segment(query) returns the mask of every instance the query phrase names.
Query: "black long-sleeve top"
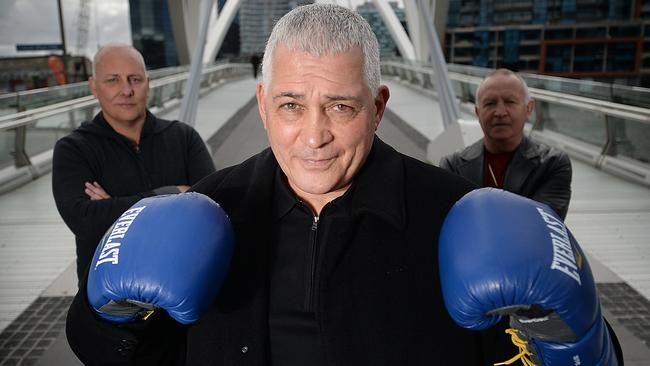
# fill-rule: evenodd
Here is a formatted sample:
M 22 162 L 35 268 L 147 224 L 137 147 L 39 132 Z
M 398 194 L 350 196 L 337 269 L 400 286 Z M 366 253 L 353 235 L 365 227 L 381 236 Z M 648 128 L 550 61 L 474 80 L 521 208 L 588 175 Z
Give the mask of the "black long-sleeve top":
M 202 139 L 192 127 L 180 122 L 159 119 L 148 111 L 138 146 L 114 130 L 105 120 L 101 112 L 91 121 L 85 122 L 73 132 L 57 141 L 54 149 L 52 179 L 52 188 L 57 208 L 63 219 L 75 236 L 77 255 L 77 273 L 80 278 L 91 260 L 97 244 L 104 233 L 122 212 L 144 197 L 172 192 L 164 187 L 193 184 L 214 171 L 214 164 Z M 84 192 L 84 183 L 97 181 L 112 198 L 92 201 Z

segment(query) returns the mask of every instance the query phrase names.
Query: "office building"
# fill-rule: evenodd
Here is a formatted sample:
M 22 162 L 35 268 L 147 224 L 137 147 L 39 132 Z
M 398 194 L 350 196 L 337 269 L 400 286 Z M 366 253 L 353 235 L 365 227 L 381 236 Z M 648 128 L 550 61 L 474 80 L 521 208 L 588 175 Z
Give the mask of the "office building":
M 171 20 L 169 15 L 168 2 L 159 0 L 130 0 L 129 3 L 133 46 L 143 54 L 147 68 L 152 69 L 178 65 L 178 59 L 173 34 Z
M 381 15 L 372 2 L 367 2 L 357 7 L 356 11 L 366 19 L 370 25 L 377 38 L 379 43 L 380 53 L 380 57 L 391 57 L 399 55 L 399 52 L 386 25 L 385 24 Z M 406 26 L 405 13 L 403 8 L 398 7 L 398 3 L 395 1 L 390 1 L 389 3 L 398 19 L 406 31 Z
M 493 68 L 506 67 L 520 71 L 567 77 L 576 77 L 638 85 L 650 86 L 650 0 L 449 0 L 445 51 L 448 62 Z
M 293 0 L 289 1 L 267 0 L 244 0 L 241 5 L 239 10 L 240 24 L 240 52 L 242 56 L 263 53 L 267 40 L 276 21 L 289 11 L 298 6 L 313 3 L 313 1 L 307 0 Z
M 129 0 L 133 46 L 143 54 L 148 69 L 154 69 L 179 65 L 179 59 L 173 33 L 172 22 L 170 16 L 168 0 Z M 233 58 L 239 56 L 239 29 L 238 18 L 236 15 L 225 37 L 217 58 Z M 224 7 L 225 0 L 219 0 L 214 3 L 221 9 Z

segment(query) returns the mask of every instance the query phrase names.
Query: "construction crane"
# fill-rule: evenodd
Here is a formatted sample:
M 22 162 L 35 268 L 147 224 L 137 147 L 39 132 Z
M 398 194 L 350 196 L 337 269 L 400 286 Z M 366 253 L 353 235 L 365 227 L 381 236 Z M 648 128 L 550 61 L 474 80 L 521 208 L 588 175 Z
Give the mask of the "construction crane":
M 77 26 L 76 50 L 77 54 L 82 55 L 85 53 L 88 38 L 90 14 L 90 4 L 93 0 L 79 0 L 79 5 L 76 22 Z

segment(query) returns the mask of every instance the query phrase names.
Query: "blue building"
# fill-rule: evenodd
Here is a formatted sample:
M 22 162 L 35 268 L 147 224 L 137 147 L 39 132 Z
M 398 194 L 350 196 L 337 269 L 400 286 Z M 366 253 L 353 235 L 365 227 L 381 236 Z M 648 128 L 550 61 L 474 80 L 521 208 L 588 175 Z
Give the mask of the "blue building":
M 650 0 L 449 0 L 445 52 L 449 62 L 494 68 L 507 67 L 514 70 L 559 76 L 585 78 L 636 85 L 650 86 Z
M 147 68 L 152 69 L 178 65 L 178 60 L 176 48 L 174 41 L 171 20 L 169 15 L 168 2 L 165 0 L 129 0 L 133 46 L 143 54 Z
M 389 57 L 398 56 L 399 52 L 386 25 L 385 24 L 379 12 L 371 2 L 367 2 L 357 7 L 356 11 L 368 21 L 379 42 L 380 54 L 381 57 Z M 390 1 L 389 3 L 405 30 L 407 29 L 406 26 L 405 13 L 403 8 L 398 7 L 398 3 L 395 1 Z

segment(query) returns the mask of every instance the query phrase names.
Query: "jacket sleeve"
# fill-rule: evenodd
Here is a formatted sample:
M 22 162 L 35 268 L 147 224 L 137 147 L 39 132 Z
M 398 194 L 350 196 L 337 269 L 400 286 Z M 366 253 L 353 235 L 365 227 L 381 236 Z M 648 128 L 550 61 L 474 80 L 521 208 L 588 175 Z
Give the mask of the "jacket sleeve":
M 564 220 L 567 214 L 571 195 L 571 191 L 572 169 L 570 159 L 564 152 L 563 151 L 551 158 L 546 173 L 546 177 L 530 198 L 536 201 L 544 203 L 548 205 L 555 210 L 558 215 Z
M 188 155 L 187 166 L 187 175 L 189 178 L 189 185 L 193 185 L 203 178 L 207 176 L 215 171 L 214 163 L 203 140 L 197 132 L 192 128 L 190 128 L 190 132 L 187 139 L 187 151 Z
M 453 171 L 450 160 L 450 156 L 448 155 L 441 158 L 438 165 L 439 167 L 448 171 Z
M 84 183 L 96 180 L 96 175 L 93 171 L 93 167 L 88 158 L 89 154 L 68 138 L 64 138 L 58 141 L 55 146 L 53 156 L 52 179 L 52 186 L 53 194 L 58 211 L 66 224 L 77 237 L 86 238 L 96 238 L 101 237 L 111 224 L 128 208 L 147 195 L 152 195 L 152 192 L 141 193 L 128 196 L 112 197 L 110 199 L 91 201 L 84 191 Z
M 179 365 L 184 363 L 186 348 L 187 327 L 176 322 L 163 311 L 156 312 L 148 319 L 139 323 L 125 324 L 116 324 L 100 319 L 91 308 L 87 300 L 86 280 L 82 280 L 79 289 L 68 311 L 66 322 L 66 334 L 68 342 L 76 356 L 86 365 Z

